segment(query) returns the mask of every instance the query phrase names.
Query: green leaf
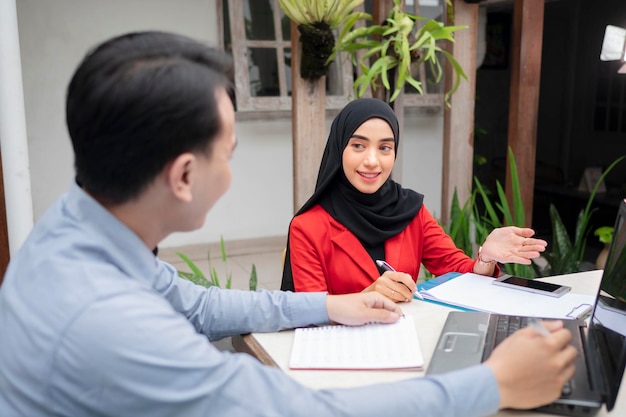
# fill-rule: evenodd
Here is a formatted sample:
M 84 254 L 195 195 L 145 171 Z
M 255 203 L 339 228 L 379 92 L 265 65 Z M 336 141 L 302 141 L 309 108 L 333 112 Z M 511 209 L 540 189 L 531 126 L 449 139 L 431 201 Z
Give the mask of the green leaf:
M 252 268 L 249 281 L 249 288 L 252 292 L 257 290 L 257 273 L 255 264 L 252 264 Z
M 371 21 L 371 15 L 363 12 L 354 12 L 354 9 L 363 3 L 363 0 L 353 0 L 349 1 L 338 2 L 339 6 L 336 11 L 337 20 L 334 27 L 337 27 L 341 25 L 341 22 L 348 21 L 354 13 L 360 14 L 364 14 L 368 16 Z
M 182 278 L 186 279 L 198 285 L 205 286 L 203 287 L 208 287 L 212 286 L 212 282 L 211 284 L 204 276 L 200 276 L 192 273 L 182 271 L 178 271 L 178 275 Z
M 512 217 L 511 212 L 505 192 L 500 182 L 496 181 L 497 194 L 500 200 L 496 204 L 499 208 L 504 217 L 504 226 L 510 226 L 514 225 Z
M 495 228 L 502 226 L 500 219 L 495 210 L 488 196 L 488 193 L 480 182 L 476 176 L 474 179 L 475 180 L 476 188 L 481 197 L 486 210 L 489 217 L 483 217 L 489 224 Z
M 205 277 L 202 271 L 197 267 L 193 261 L 185 255 L 183 253 L 177 252 L 176 253 L 187 265 L 192 271 L 194 275 L 199 276 L 203 278 L 205 278 Z
M 381 67 L 381 78 L 383 86 L 388 90 L 390 89 L 390 86 L 388 76 L 388 71 L 387 66 L 383 60 L 383 63 Z
M 594 231 L 594 235 L 598 237 L 600 242 L 603 243 L 608 244 L 606 243 L 611 243 L 614 230 L 614 227 L 610 226 L 603 226 L 598 228 Z
M 211 270 L 211 282 L 216 286 L 220 287 L 220 285 L 218 275 L 216 269 L 213 267 Z
M 455 76 L 453 85 L 450 90 L 445 93 L 444 100 L 449 107 L 449 99 L 451 95 L 458 90 L 460 84 L 461 78 L 466 79 L 467 81 L 467 76 L 458 62 L 453 56 L 446 51 L 442 50 L 442 54 L 447 58 L 452 67 Z
M 511 147 L 508 147 L 509 161 L 509 165 L 511 182 L 513 201 L 513 225 L 520 227 L 526 227 L 524 204 L 522 200 L 516 161 Z
M 380 50 L 380 43 L 376 41 L 368 40 L 367 40 L 360 42 L 356 42 L 346 46 L 344 49 L 345 52 L 347 52 L 351 53 L 362 49 L 366 49 L 370 50 L 374 49 L 376 50 Z
M 222 262 L 226 263 L 227 262 L 227 258 L 224 240 L 222 235 L 221 237 L 220 235 L 220 244 L 221 256 Z
M 411 75 L 407 74 L 406 81 L 411 85 L 421 94 L 423 94 L 422 86 L 420 81 L 414 79 Z

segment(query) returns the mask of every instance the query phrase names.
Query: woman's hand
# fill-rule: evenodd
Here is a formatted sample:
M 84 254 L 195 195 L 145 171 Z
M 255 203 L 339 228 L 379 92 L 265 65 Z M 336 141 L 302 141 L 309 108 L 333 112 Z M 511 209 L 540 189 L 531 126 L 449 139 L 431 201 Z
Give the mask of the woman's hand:
M 531 264 L 531 259 L 539 257 L 541 252 L 545 251 L 547 244 L 546 240 L 531 238 L 536 233 L 531 228 L 521 228 L 513 226 L 495 228 L 489 235 L 482 246 L 481 257 L 482 261 L 487 262 L 495 260 L 501 263 L 516 263 L 528 265 Z
M 362 292 L 370 292 L 374 291 L 381 294 L 395 302 L 408 302 L 413 298 L 413 294 L 416 290 L 416 284 L 410 275 L 402 272 L 393 272 L 387 271 L 372 284 L 363 290 Z

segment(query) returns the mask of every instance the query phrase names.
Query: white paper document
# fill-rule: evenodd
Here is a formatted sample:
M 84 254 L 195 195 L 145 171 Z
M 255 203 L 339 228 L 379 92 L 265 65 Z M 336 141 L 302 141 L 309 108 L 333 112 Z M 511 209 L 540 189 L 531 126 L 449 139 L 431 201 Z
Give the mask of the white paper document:
M 509 315 L 530 316 L 546 318 L 565 319 L 573 319 L 582 317 L 589 313 L 595 301 L 595 297 L 590 295 L 568 293 L 560 297 L 551 297 L 539 294 L 493 285 L 494 278 L 471 273 L 467 273 L 427 290 L 419 291 L 424 298 L 478 311 L 488 312 Z
M 293 369 L 422 369 L 424 361 L 416 331 L 414 319 L 409 315 L 392 324 L 369 324 L 361 326 L 331 326 L 300 328 L 296 329 L 289 367 Z

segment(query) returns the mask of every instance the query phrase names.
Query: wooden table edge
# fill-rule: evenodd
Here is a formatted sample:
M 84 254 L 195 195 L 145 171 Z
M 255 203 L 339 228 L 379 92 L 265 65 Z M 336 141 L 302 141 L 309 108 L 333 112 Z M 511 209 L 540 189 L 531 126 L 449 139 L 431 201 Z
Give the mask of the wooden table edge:
M 243 335 L 237 335 L 232 337 L 232 344 L 234 349 L 238 352 L 246 353 L 254 357 L 265 365 L 271 366 L 279 369 L 278 365 L 262 346 L 257 341 L 252 334 L 245 334 Z

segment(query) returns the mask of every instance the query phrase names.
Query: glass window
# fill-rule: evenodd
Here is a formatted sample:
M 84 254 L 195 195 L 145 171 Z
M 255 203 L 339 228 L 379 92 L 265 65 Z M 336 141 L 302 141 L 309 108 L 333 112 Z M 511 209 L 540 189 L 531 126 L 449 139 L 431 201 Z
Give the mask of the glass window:
M 617 73 L 622 63 L 621 61 L 598 61 L 598 72 L 596 77 L 593 128 L 597 132 L 615 133 L 622 132 L 626 132 L 626 77 L 622 74 Z

